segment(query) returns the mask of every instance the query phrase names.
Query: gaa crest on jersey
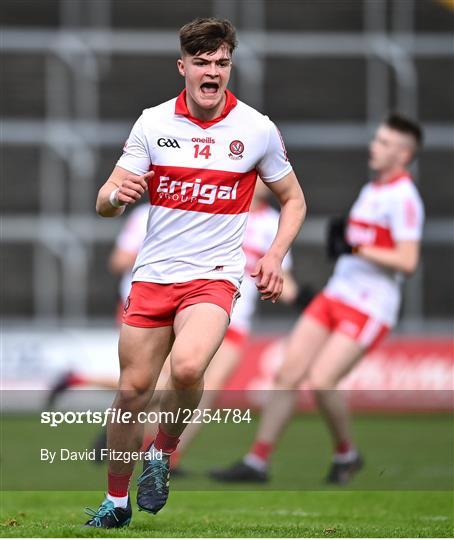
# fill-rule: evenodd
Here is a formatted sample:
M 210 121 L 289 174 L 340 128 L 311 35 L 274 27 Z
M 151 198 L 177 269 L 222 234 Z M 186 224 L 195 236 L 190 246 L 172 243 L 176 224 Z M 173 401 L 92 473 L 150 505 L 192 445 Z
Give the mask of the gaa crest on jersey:
M 230 143 L 229 148 L 230 152 L 228 155 L 228 157 L 234 160 L 238 160 L 243 158 L 244 146 L 243 142 L 239 140 L 234 140 Z
M 166 138 L 162 138 L 164 137 L 157 139 L 157 144 L 159 147 L 176 148 L 180 149 L 181 148 L 177 140 L 176 139 Z

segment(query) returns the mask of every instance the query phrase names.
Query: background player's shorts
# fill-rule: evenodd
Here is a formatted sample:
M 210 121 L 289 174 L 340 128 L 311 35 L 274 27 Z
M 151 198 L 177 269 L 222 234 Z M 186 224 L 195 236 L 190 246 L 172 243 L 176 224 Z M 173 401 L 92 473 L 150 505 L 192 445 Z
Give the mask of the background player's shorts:
M 352 338 L 368 351 L 375 348 L 389 332 L 390 328 L 382 322 L 359 310 L 327 295 L 320 292 L 312 301 L 304 311 L 304 315 L 308 315 L 315 319 L 321 324 L 330 330 L 339 332 Z
M 192 305 L 200 303 L 211 303 L 217 305 L 226 311 L 227 315 L 230 317 L 235 302 L 240 295 L 238 289 L 230 282 L 226 280 L 212 280 L 200 279 L 182 283 L 166 284 L 139 281 L 133 282 L 129 296 L 126 302 L 123 314 L 123 323 L 133 326 L 142 327 L 155 327 L 172 326 L 177 313 Z

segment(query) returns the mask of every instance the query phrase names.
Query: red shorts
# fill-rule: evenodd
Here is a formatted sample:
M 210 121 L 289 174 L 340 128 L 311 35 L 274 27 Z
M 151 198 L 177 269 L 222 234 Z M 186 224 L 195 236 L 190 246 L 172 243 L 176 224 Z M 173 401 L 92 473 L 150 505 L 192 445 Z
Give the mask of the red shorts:
M 132 283 L 132 287 L 123 312 L 123 323 L 133 326 L 142 327 L 155 327 L 172 326 L 177 313 L 189 306 L 200 303 L 209 303 L 217 305 L 224 309 L 230 318 L 234 304 L 239 295 L 238 289 L 230 282 L 226 280 L 213 280 L 200 279 L 182 283 L 166 284 L 136 281 Z
M 304 311 L 304 315 L 309 315 L 330 330 L 339 332 L 350 337 L 369 351 L 376 347 L 379 343 L 389 332 L 390 328 L 382 322 L 340 301 L 320 293 L 312 301 Z

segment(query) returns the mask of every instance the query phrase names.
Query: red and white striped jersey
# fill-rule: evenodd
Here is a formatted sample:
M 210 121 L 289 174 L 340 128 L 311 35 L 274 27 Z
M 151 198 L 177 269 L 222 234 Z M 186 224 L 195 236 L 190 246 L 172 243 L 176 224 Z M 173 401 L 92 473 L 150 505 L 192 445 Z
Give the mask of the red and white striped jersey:
M 424 217 L 424 206 L 417 190 L 407 171 L 402 171 L 385 183 L 372 182 L 364 186 L 350 213 L 346 233 L 346 240 L 353 245 L 374 246 L 386 248 L 394 248 L 396 241 L 421 240 Z M 368 314 L 390 326 L 394 325 L 397 319 L 400 302 L 400 287 L 403 277 L 402 273 L 387 269 L 356 255 L 345 255 L 340 257 L 335 267 L 334 272 L 325 289 L 327 295 L 338 299 Z
M 184 282 L 195 279 L 226 279 L 238 286 L 242 278 L 245 260 L 241 247 L 249 208 L 258 173 L 266 183 L 278 181 L 292 170 L 279 132 L 270 119 L 238 100 L 228 91 L 224 110 L 218 118 L 208 122 L 204 122 L 190 116 L 183 91 L 178 97 L 155 107 L 145 110 L 134 126 L 117 165 L 136 174 L 143 174 L 150 170 L 156 172 L 148 185 L 151 206 L 146 237 L 134 268 L 133 280 L 166 283 Z
M 259 294 L 255 281 L 250 275 L 254 270 L 259 259 L 263 257 L 270 247 L 277 232 L 279 220 L 279 212 L 267 204 L 264 205 L 250 212 L 247 223 L 244 239 L 243 248 L 246 258 L 245 276 L 240 288 L 241 296 L 235 305 L 231 319 L 230 326 L 244 333 L 250 330 L 253 315 L 255 311 Z M 292 263 L 290 251 L 284 258 L 282 266 L 284 270 L 290 270 Z

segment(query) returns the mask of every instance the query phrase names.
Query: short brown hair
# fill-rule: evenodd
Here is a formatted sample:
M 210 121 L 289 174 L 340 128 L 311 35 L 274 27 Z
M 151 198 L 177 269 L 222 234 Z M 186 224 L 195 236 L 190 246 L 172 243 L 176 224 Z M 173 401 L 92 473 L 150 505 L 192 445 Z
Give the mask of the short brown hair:
M 409 119 L 409 118 L 397 113 L 391 113 L 385 121 L 385 125 L 394 130 L 404 134 L 412 137 L 415 143 L 415 150 L 419 150 L 423 143 L 423 131 L 419 124 L 413 120 Z
M 180 43 L 182 54 L 188 54 L 193 56 L 204 53 L 214 53 L 221 45 L 226 44 L 232 54 L 237 44 L 235 27 L 226 19 L 213 18 L 198 18 L 184 25 L 180 30 Z

